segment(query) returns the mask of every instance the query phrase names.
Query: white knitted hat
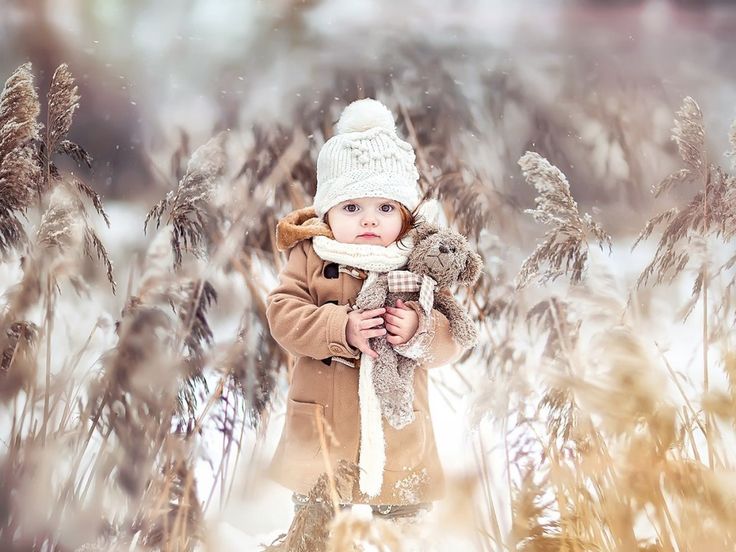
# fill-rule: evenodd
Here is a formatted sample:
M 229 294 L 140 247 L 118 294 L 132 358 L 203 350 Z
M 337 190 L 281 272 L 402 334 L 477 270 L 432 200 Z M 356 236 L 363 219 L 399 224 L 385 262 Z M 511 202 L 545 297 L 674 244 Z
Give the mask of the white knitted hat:
M 392 112 L 379 101 L 372 99 L 364 99 L 353 102 L 344 109 L 335 128 L 336 134 L 323 145 L 319 153 L 317 163 L 317 189 L 313 206 L 320 219 L 332 207 L 346 200 L 364 197 L 383 197 L 394 200 L 413 210 L 419 203 L 420 195 L 417 183 L 419 175 L 414 163 L 415 155 L 412 146 L 397 136 Z

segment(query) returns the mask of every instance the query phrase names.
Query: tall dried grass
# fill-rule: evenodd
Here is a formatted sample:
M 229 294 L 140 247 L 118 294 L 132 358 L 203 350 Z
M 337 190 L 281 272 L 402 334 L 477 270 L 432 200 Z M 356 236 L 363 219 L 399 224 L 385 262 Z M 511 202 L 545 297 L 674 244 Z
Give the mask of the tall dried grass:
M 52 80 L 46 125 L 37 122 L 40 111 L 29 64 L 11 75 L 0 98 L 0 253 L 23 267 L 21 280 L 5 294 L 1 319 L 0 399 L 6 406 L 0 488 L 0 547 L 9 550 L 192 550 L 206 542 L 208 509 L 229 499 L 247 425 L 263 431 L 288 358 L 267 333 L 263 269 L 277 271 L 282 261 L 273 241 L 273 226 L 282 213 L 307 204 L 314 191 L 315 158 L 343 104 L 329 88 L 298 107 L 294 127 L 255 125 L 242 144 L 230 133 L 219 133 L 189 156 L 186 134 L 170 165 L 172 190 L 148 212 L 143 231 L 155 220 L 156 232 L 139 267 L 133 267 L 113 329 L 113 344 L 85 376 L 77 369 L 94 333 L 107 331 L 103 318 L 77 352 L 54 351 L 51 340 L 63 314 L 55 309 L 61 293 L 70 286 L 81 294 L 103 287 L 80 268 L 85 257 L 99 260 L 114 291 L 113 266 L 89 219 L 88 204 L 110 225 L 100 197 L 77 176 L 62 174 L 52 156 L 63 153 L 86 167 L 93 162 L 82 148 L 66 140 L 80 99 L 69 69 L 61 65 Z M 732 271 L 735 259 L 697 277 L 693 300 L 702 302 L 705 325 L 700 342 L 706 373 L 722 366 L 726 387 L 691 384 L 665 348 L 648 337 L 646 316 L 647 288 L 682 278 L 696 240 L 717 239 L 730 246 L 734 237 L 733 175 L 707 162 L 701 113 L 694 101 L 686 100 L 673 133 L 686 167 L 656 187 L 657 196 L 673 185 L 703 188 L 678 212 L 655 216 L 642 232 L 642 241 L 664 224 L 661 241 L 637 288 L 628 291 L 596 262 L 589 244 L 612 247 L 613 239 L 589 215 L 581 215 L 566 176 L 541 155 L 529 153 L 518 162 L 538 196 L 532 218 L 550 227 L 515 276 L 504 263 L 502 240 L 490 240 L 488 230 L 519 206 L 466 155 L 475 121 L 461 87 L 435 58 L 412 57 L 442 92 L 417 101 L 428 84 L 412 73 L 392 85 L 384 73 L 337 73 L 336 85 L 348 100 L 371 95 L 385 100 L 399 116 L 399 126 L 416 148 L 424 196 L 439 198 L 450 221 L 480 245 L 490 271 L 465 299 L 485 338 L 467 362 L 481 367 L 487 377 L 472 413 L 478 427 L 477 474 L 461 479 L 450 501 L 455 508 L 438 520 L 437 529 L 470 527 L 479 550 L 732 550 L 734 545 L 732 427 L 736 420 L 736 364 L 734 350 L 732 287 L 718 288 L 713 274 Z M 302 511 L 274 550 L 350 549 L 360 542 L 394 550 L 403 547 L 406 535 L 393 526 L 335 511 L 335 496 L 356 472 L 344 465 L 320 480 L 310 496 L 316 507 Z M 235 337 L 217 339 L 210 318 L 217 308 L 222 276 L 237 277 L 247 298 Z M 209 426 L 223 436 L 213 485 L 207 496 L 199 496 L 196 473 L 204 432 Z M 552 108 L 536 105 L 536 120 L 557 125 Z M 22 216 L 36 209 L 36 232 Z M 498 455 L 502 456 L 505 473 L 494 472 Z M 471 512 L 475 519 L 458 521 L 458 512 Z M 499 107 L 489 90 L 488 109 Z M 634 146 L 625 153 L 633 168 Z M 500 434 L 500 448 L 488 442 Z M 730 139 L 736 153 L 736 129 Z
M 529 211 L 538 221 L 553 226 L 535 252 L 523 263 L 516 281 L 525 284 L 538 274 L 543 284 L 564 275 L 568 284 L 535 289 L 518 287 L 515 294 L 500 301 L 483 328 L 494 347 L 478 350 L 492 383 L 477 397 L 476 422 L 482 435 L 485 419 L 501 434 L 506 474 L 493 474 L 481 469 L 489 514 L 504 497 L 491 492 L 506 477 L 511 524 L 507 533 L 492 518 L 481 525 L 489 534 L 489 549 L 528 550 L 731 550 L 736 542 L 730 506 L 736 497 L 731 449 L 733 436 L 732 382 L 734 333 L 728 325 L 734 314 L 729 285 L 718 287 L 699 268 L 688 309 L 700 302 L 703 306 L 703 333 L 690 341 L 703 353 L 705 376 L 702 387 L 693 384 L 672 367 L 672 361 L 646 327 L 650 323 L 668 324 L 667 320 L 646 321 L 644 285 L 651 278 L 656 285 L 681 277 L 693 252 L 687 245 L 712 236 L 732 247 L 733 239 L 733 176 L 707 162 L 702 115 L 694 100 L 686 98 L 672 134 L 686 167 L 653 188 L 657 196 L 672 185 L 696 187 L 695 197 L 683 207 L 651 218 L 634 245 L 649 236 L 660 222 L 665 224 L 655 255 L 629 294 L 610 276 L 575 248 L 587 247 L 584 228 L 602 243 L 612 243 L 598 226 L 594 231 L 581 224 L 564 175 L 538 155 L 528 154 L 519 161 L 529 181 L 538 190 L 537 210 Z M 727 389 L 710 390 L 707 373 L 720 365 L 728 383 Z M 716 304 L 721 304 L 719 319 L 709 315 Z M 670 313 L 674 318 L 680 309 L 670 301 Z M 542 261 L 551 264 L 551 270 L 541 271 Z M 719 355 L 707 356 L 717 343 Z M 707 295 L 708 286 L 723 295 Z M 558 243 L 570 244 L 566 254 Z
M 81 267 L 85 257 L 101 260 L 114 293 L 113 265 L 88 216 L 87 203 L 110 225 L 99 195 L 77 176 L 60 172 L 52 155 L 63 153 L 90 167 L 92 160 L 84 149 L 66 139 L 80 99 L 70 71 L 62 64 L 52 77 L 46 126 L 35 121 L 40 111 L 29 63 L 15 71 L 0 98 L 3 119 L 2 140 L 3 232 L 2 253 L 22 263 L 22 279 L 5 293 L 2 314 L 2 347 L 1 398 L 9 408 L 3 418 L 8 428 L 2 462 L 0 545 L 4 550 L 103 549 L 191 550 L 203 540 L 205 504 L 198 495 L 195 469 L 203 426 L 214 420 L 227 439 L 217 484 L 225 491 L 233 472 L 227 467 L 232 452 L 240 450 L 236 427 L 258 422 L 267 405 L 278 364 L 284 357 L 270 338 L 269 358 L 245 341 L 252 332 L 263 333 L 262 299 L 255 285 L 252 315 L 246 314 L 237 338 L 215 350 L 208 316 L 219 295 L 210 280 L 220 270 L 238 268 L 245 279 L 251 276 L 241 234 L 260 206 L 251 202 L 244 209 L 212 200 L 225 172 L 225 135 L 216 136 L 192 155 L 175 193 L 171 193 L 149 213 L 160 228 L 163 215 L 168 215 L 142 261 L 137 285 L 132 270 L 120 318 L 114 323 L 115 343 L 85 375 L 77 367 L 100 324 L 96 325 L 78 353 L 52 349 L 52 336 L 62 313 L 56 311 L 59 296 L 70 284 L 85 301 L 98 286 Z M 21 216 L 35 207 L 39 212 L 35 238 L 29 242 Z M 203 369 L 214 362 L 221 377 L 215 389 L 209 390 Z

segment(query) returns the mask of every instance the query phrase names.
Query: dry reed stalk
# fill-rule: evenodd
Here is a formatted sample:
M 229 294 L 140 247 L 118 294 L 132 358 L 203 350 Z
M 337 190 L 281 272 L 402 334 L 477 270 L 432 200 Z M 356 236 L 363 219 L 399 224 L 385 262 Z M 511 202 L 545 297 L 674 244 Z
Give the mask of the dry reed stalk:
M 537 434 L 539 443 L 546 443 L 540 460 L 534 454 L 535 447 L 517 431 L 527 423 L 522 415 L 512 430 L 518 437 L 510 443 L 507 466 L 525 462 L 540 476 L 532 481 L 522 476 L 519 487 L 513 480 L 508 486 L 514 491 L 513 540 L 519 548 L 532 550 L 557 549 L 628 549 L 688 549 L 698 531 L 687 526 L 687 517 L 681 516 L 683 504 L 679 496 L 663 489 L 672 488 L 680 459 L 690 457 L 687 438 L 675 439 L 675 410 L 653 391 L 663 386 L 650 383 L 654 363 L 628 331 L 610 331 L 600 335 L 596 349 L 602 351 L 596 363 L 609 366 L 612 379 L 583 384 L 578 340 L 580 325 L 591 324 L 585 319 L 571 320 L 559 310 L 566 304 L 553 298 L 528 310 L 527 319 L 538 328 L 546 328 L 544 360 L 566 377 L 554 382 L 550 391 L 574 390 L 576 401 L 558 401 L 553 394 L 546 394 L 540 406 L 553 409 L 542 415 L 538 412 L 530 417 L 528 426 L 534 433 L 533 424 L 547 420 L 549 439 Z M 518 305 L 511 309 L 515 298 L 496 307 L 488 303 L 489 315 L 500 313 L 510 330 L 518 332 Z M 659 544 L 652 544 L 638 537 L 637 519 L 650 513 L 649 524 L 659 537 Z M 516 352 L 504 352 L 504 340 L 495 342 L 494 366 L 507 356 L 519 358 Z M 717 526 L 724 539 L 708 539 L 720 551 L 729 537 L 720 521 Z M 622 310 L 616 305 L 606 305 L 612 319 L 622 321 Z M 705 507 L 712 491 L 687 498 Z M 554 502 L 534 502 L 541 497 L 548 497 L 553 490 Z M 610 412 L 610 404 L 618 405 L 616 416 Z M 645 510 L 645 504 L 653 504 L 652 510 Z M 573 420 L 582 416 L 583 425 Z M 599 417 L 606 423 L 592 422 Z
M 727 154 L 727 156 L 732 157 L 732 166 L 736 169 L 736 119 L 732 124 L 729 134 L 729 141 L 731 146 L 731 150 Z
M 339 503 L 348 503 L 352 500 L 352 493 L 358 478 L 358 466 L 343 460 L 339 460 L 335 468 L 332 479 L 327 473 L 321 474 L 308 494 L 308 501 L 295 515 L 287 533 L 281 536 L 273 543 L 265 548 L 263 552 L 318 552 L 326 550 L 330 539 L 330 533 L 331 523 L 339 509 Z M 332 501 L 335 492 L 338 503 Z
M 487 535 L 489 542 L 481 541 L 483 546 L 492 545 L 497 549 L 508 550 L 496 513 L 496 509 L 493 498 L 492 483 L 489 477 L 489 472 L 486 460 L 486 453 L 480 432 L 478 434 L 478 451 L 474 441 L 472 445 L 474 461 L 477 469 L 477 477 L 482 483 L 481 487 L 483 494 L 488 515 L 490 519 L 491 527 L 490 531 L 486 530 L 484 526 L 480 525 L 481 530 L 479 533 Z M 482 524 L 484 520 L 477 520 Z
M 696 189 L 694 197 L 682 208 L 672 208 L 651 218 L 634 243 L 632 248 L 651 235 L 656 227 L 664 225 L 654 257 L 639 277 L 637 284 L 641 286 L 652 280 L 656 283 L 671 281 L 684 270 L 690 259 L 686 246 L 696 237 L 712 236 L 730 238 L 736 230 L 733 205 L 724 199 L 733 197 L 736 179 L 728 175 L 719 167 L 709 163 L 705 148 L 705 132 L 701 110 L 693 98 L 687 97 L 677 115 L 673 136 L 685 167 L 662 180 L 652 191 L 657 197 L 674 186 L 690 186 Z M 705 275 L 700 275 L 693 289 L 693 295 L 697 297 L 708 283 Z
M 410 549 L 407 545 L 410 538 L 406 530 L 403 531 L 393 523 L 385 520 L 371 518 L 356 514 L 351 509 L 337 513 L 330 524 L 329 540 L 326 548 L 326 552 L 358 552 L 368 549 L 380 552 L 400 552 Z
M 700 189 L 683 209 L 673 208 L 650 219 L 632 247 L 650 236 L 656 226 L 665 224 L 653 259 L 639 277 L 637 285 L 644 285 L 651 277 L 659 284 L 669 275 L 670 282 L 685 269 L 691 259 L 691 255 L 686 246 L 701 237 L 706 248 L 708 235 L 727 240 L 736 234 L 736 210 L 729 199 L 736 196 L 736 177 L 727 175 L 720 167 L 709 163 L 705 145 L 705 132 L 702 113 L 697 103 L 691 97 L 686 97 L 675 121 L 672 137 L 678 146 L 678 151 L 685 167 L 666 178 L 654 188 L 654 195 L 658 196 L 672 187 L 689 185 Z M 688 316 L 701 296 L 703 313 L 702 334 L 703 389 L 707 394 L 710 386 L 709 365 L 709 344 L 710 339 L 708 290 L 711 277 L 708 270 L 707 249 L 692 290 L 692 295 L 687 307 L 684 311 L 683 318 Z M 713 465 L 714 453 L 710 429 L 712 422 L 710 417 L 706 416 L 705 425 L 709 464 Z
M 40 125 L 36 122 L 40 111 L 39 101 L 34 86 L 30 63 L 26 63 L 15 70 L 5 84 L 0 97 L 0 255 L 5 258 L 12 249 L 19 248 L 26 238 L 19 215 L 24 214 L 32 202 L 41 177 L 41 167 L 32 145 L 39 140 Z
M 526 179 L 536 189 L 539 194 L 535 200 L 537 207 L 533 210 L 525 210 L 539 222 L 553 227 L 545 233 L 545 240 L 537 246 L 533 254 L 524 261 L 517 277 L 517 288 L 524 287 L 533 277 L 544 283 L 569 272 L 571 282 L 575 283 L 581 280 L 588 254 L 588 235 L 592 236 L 601 248 L 606 243 L 611 250 L 611 238 L 587 213 L 581 217 L 576 203 L 570 193 L 569 185 L 565 176 L 545 159 L 534 153 L 528 152 L 518 161 Z M 550 266 L 545 271 L 540 268 L 545 264 Z
M 212 337 L 205 312 L 215 299 L 215 289 L 204 278 L 182 278 L 169 272 L 176 259 L 146 272 L 137 295 L 130 295 L 118 325 L 119 344 L 104 357 L 105 370 L 100 380 L 79 403 L 79 419 L 63 438 L 73 446 L 71 469 L 58 473 L 59 491 L 52 491 L 50 527 L 69 525 L 110 494 L 122 491 L 128 502 L 101 513 L 115 520 L 115 527 L 102 539 L 109 546 L 131 540 L 148 548 L 160 546 L 190 548 L 197 537 L 199 521 L 189 458 L 166 444 L 188 447 L 202 421 L 201 417 L 186 429 L 177 423 L 178 436 L 166 438 L 177 413 L 175 397 L 186 368 L 203 363 Z M 33 246 L 24 261 L 24 281 L 9 297 L 1 325 L 12 329 L 1 348 L 3 355 L 3 389 L 17 406 L 13 419 L 13 442 L 17 447 L 10 458 L 11 465 L 27 447 L 19 436 L 46 434 L 48 449 L 61 437 L 51 430 L 50 420 L 60 399 L 51 384 L 51 348 L 47 346 L 47 388 L 30 383 L 35 372 L 34 335 L 32 324 L 13 320 L 43 298 L 47 307 L 43 335 L 49 344 L 54 329 L 53 314 L 56 281 L 68 277 L 77 290 L 87 289 L 87 283 L 74 272 L 80 250 L 105 261 L 112 286 L 112 267 L 102 243 L 87 224 L 83 203 L 88 199 L 109 226 L 100 198 L 92 189 L 76 177 L 64 179 L 51 158 L 54 153 L 64 153 L 87 165 L 91 160 L 82 149 L 66 139 L 79 98 L 71 73 L 62 65 L 52 79 L 45 139 L 30 143 L 28 151 L 9 146 L 29 140 L 22 134 L 35 128 L 38 111 L 29 71 L 20 70 L 3 92 L 1 116 L 24 113 L 14 102 L 19 89 L 24 90 L 29 114 L 25 126 L 2 119 L 0 142 L 11 151 L 3 151 L 2 184 L 27 182 L 29 193 L 4 196 L 2 224 L 13 214 L 26 209 L 36 191 L 40 198 L 54 188 Z M 203 223 L 207 210 L 211 180 L 219 175 L 222 157 L 217 136 L 208 148 L 202 148 L 190 161 L 178 195 L 171 199 L 172 245 L 195 251 L 210 238 Z M 34 529 L 20 526 L 16 517 L 10 526 L 0 527 L 0 542 L 23 541 Z M 61 530 L 57 536 L 50 532 L 33 536 L 34 542 L 58 543 L 69 535 Z M 263 364 L 264 385 L 257 411 L 264 410 L 270 385 Z M 15 479 L 11 470 L 1 494 L 10 493 Z M 59 431 L 68 424 L 70 411 L 66 408 L 59 425 Z M 33 412 L 39 399 L 44 405 L 40 421 Z M 210 397 L 210 405 L 221 399 L 221 386 Z M 29 390 L 24 401 L 17 401 L 19 389 Z M 173 318 L 160 306 L 174 305 Z M 70 394 L 73 388 L 66 384 L 58 388 Z M 16 247 L 17 232 L 7 244 Z M 28 371 L 16 371 L 28 363 Z M 96 523 L 87 528 L 96 532 Z
M 196 150 L 187 164 L 187 171 L 179 182 L 176 192 L 171 192 L 150 210 L 144 222 L 144 233 L 149 221 L 155 219 L 157 230 L 160 226 L 162 217 L 165 211 L 169 212 L 167 223 L 172 226 L 171 245 L 174 255 L 174 268 L 181 266 L 183 250 L 192 253 L 196 256 L 202 256 L 208 229 L 208 203 L 217 179 L 222 175 L 226 159 L 223 149 L 226 133 L 220 133 Z

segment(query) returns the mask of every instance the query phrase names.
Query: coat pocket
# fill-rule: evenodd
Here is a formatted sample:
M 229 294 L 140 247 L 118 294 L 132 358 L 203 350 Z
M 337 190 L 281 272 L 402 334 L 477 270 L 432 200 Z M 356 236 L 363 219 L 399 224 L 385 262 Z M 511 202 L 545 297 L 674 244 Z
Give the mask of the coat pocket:
M 414 410 L 414 421 L 399 430 L 394 428 L 384 420 L 384 434 L 386 446 L 386 454 L 385 471 L 409 471 L 415 468 L 423 462 L 425 456 L 426 442 L 426 414 L 420 411 Z
M 302 402 L 288 399 L 285 424 L 283 432 L 284 452 L 287 457 L 287 461 L 293 461 L 297 462 L 301 459 L 313 459 L 321 450 L 318 424 L 322 424 L 324 419 L 324 406 L 318 403 Z

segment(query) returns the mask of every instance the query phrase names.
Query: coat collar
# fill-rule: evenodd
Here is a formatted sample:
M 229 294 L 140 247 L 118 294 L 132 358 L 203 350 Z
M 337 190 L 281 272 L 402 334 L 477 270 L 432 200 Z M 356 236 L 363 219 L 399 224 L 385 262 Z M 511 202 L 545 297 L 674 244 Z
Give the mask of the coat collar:
M 370 244 L 352 244 L 337 242 L 329 226 L 316 215 L 313 207 L 305 207 L 291 212 L 278 222 L 276 232 L 276 246 L 281 251 L 287 251 L 301 241 L 310 239 L 317 255 L 323 260 L 368 271 L 386 272 L 399 269 L 406 265 L 413 241 L 408 236 L 400 247 L 396 242 L 386 247 Z
M 301 241 L 312 238 L 316 236 L 323 236 L 334 239 L 332 232 L 326 223 L 317 217 L 316 213 L 313 207 L 309 206 L 304 208 L 293 211 L 284 217 L 278 222 L 276 230 L 276 242 L 277 248 L 281 251 L 287 251 Z

